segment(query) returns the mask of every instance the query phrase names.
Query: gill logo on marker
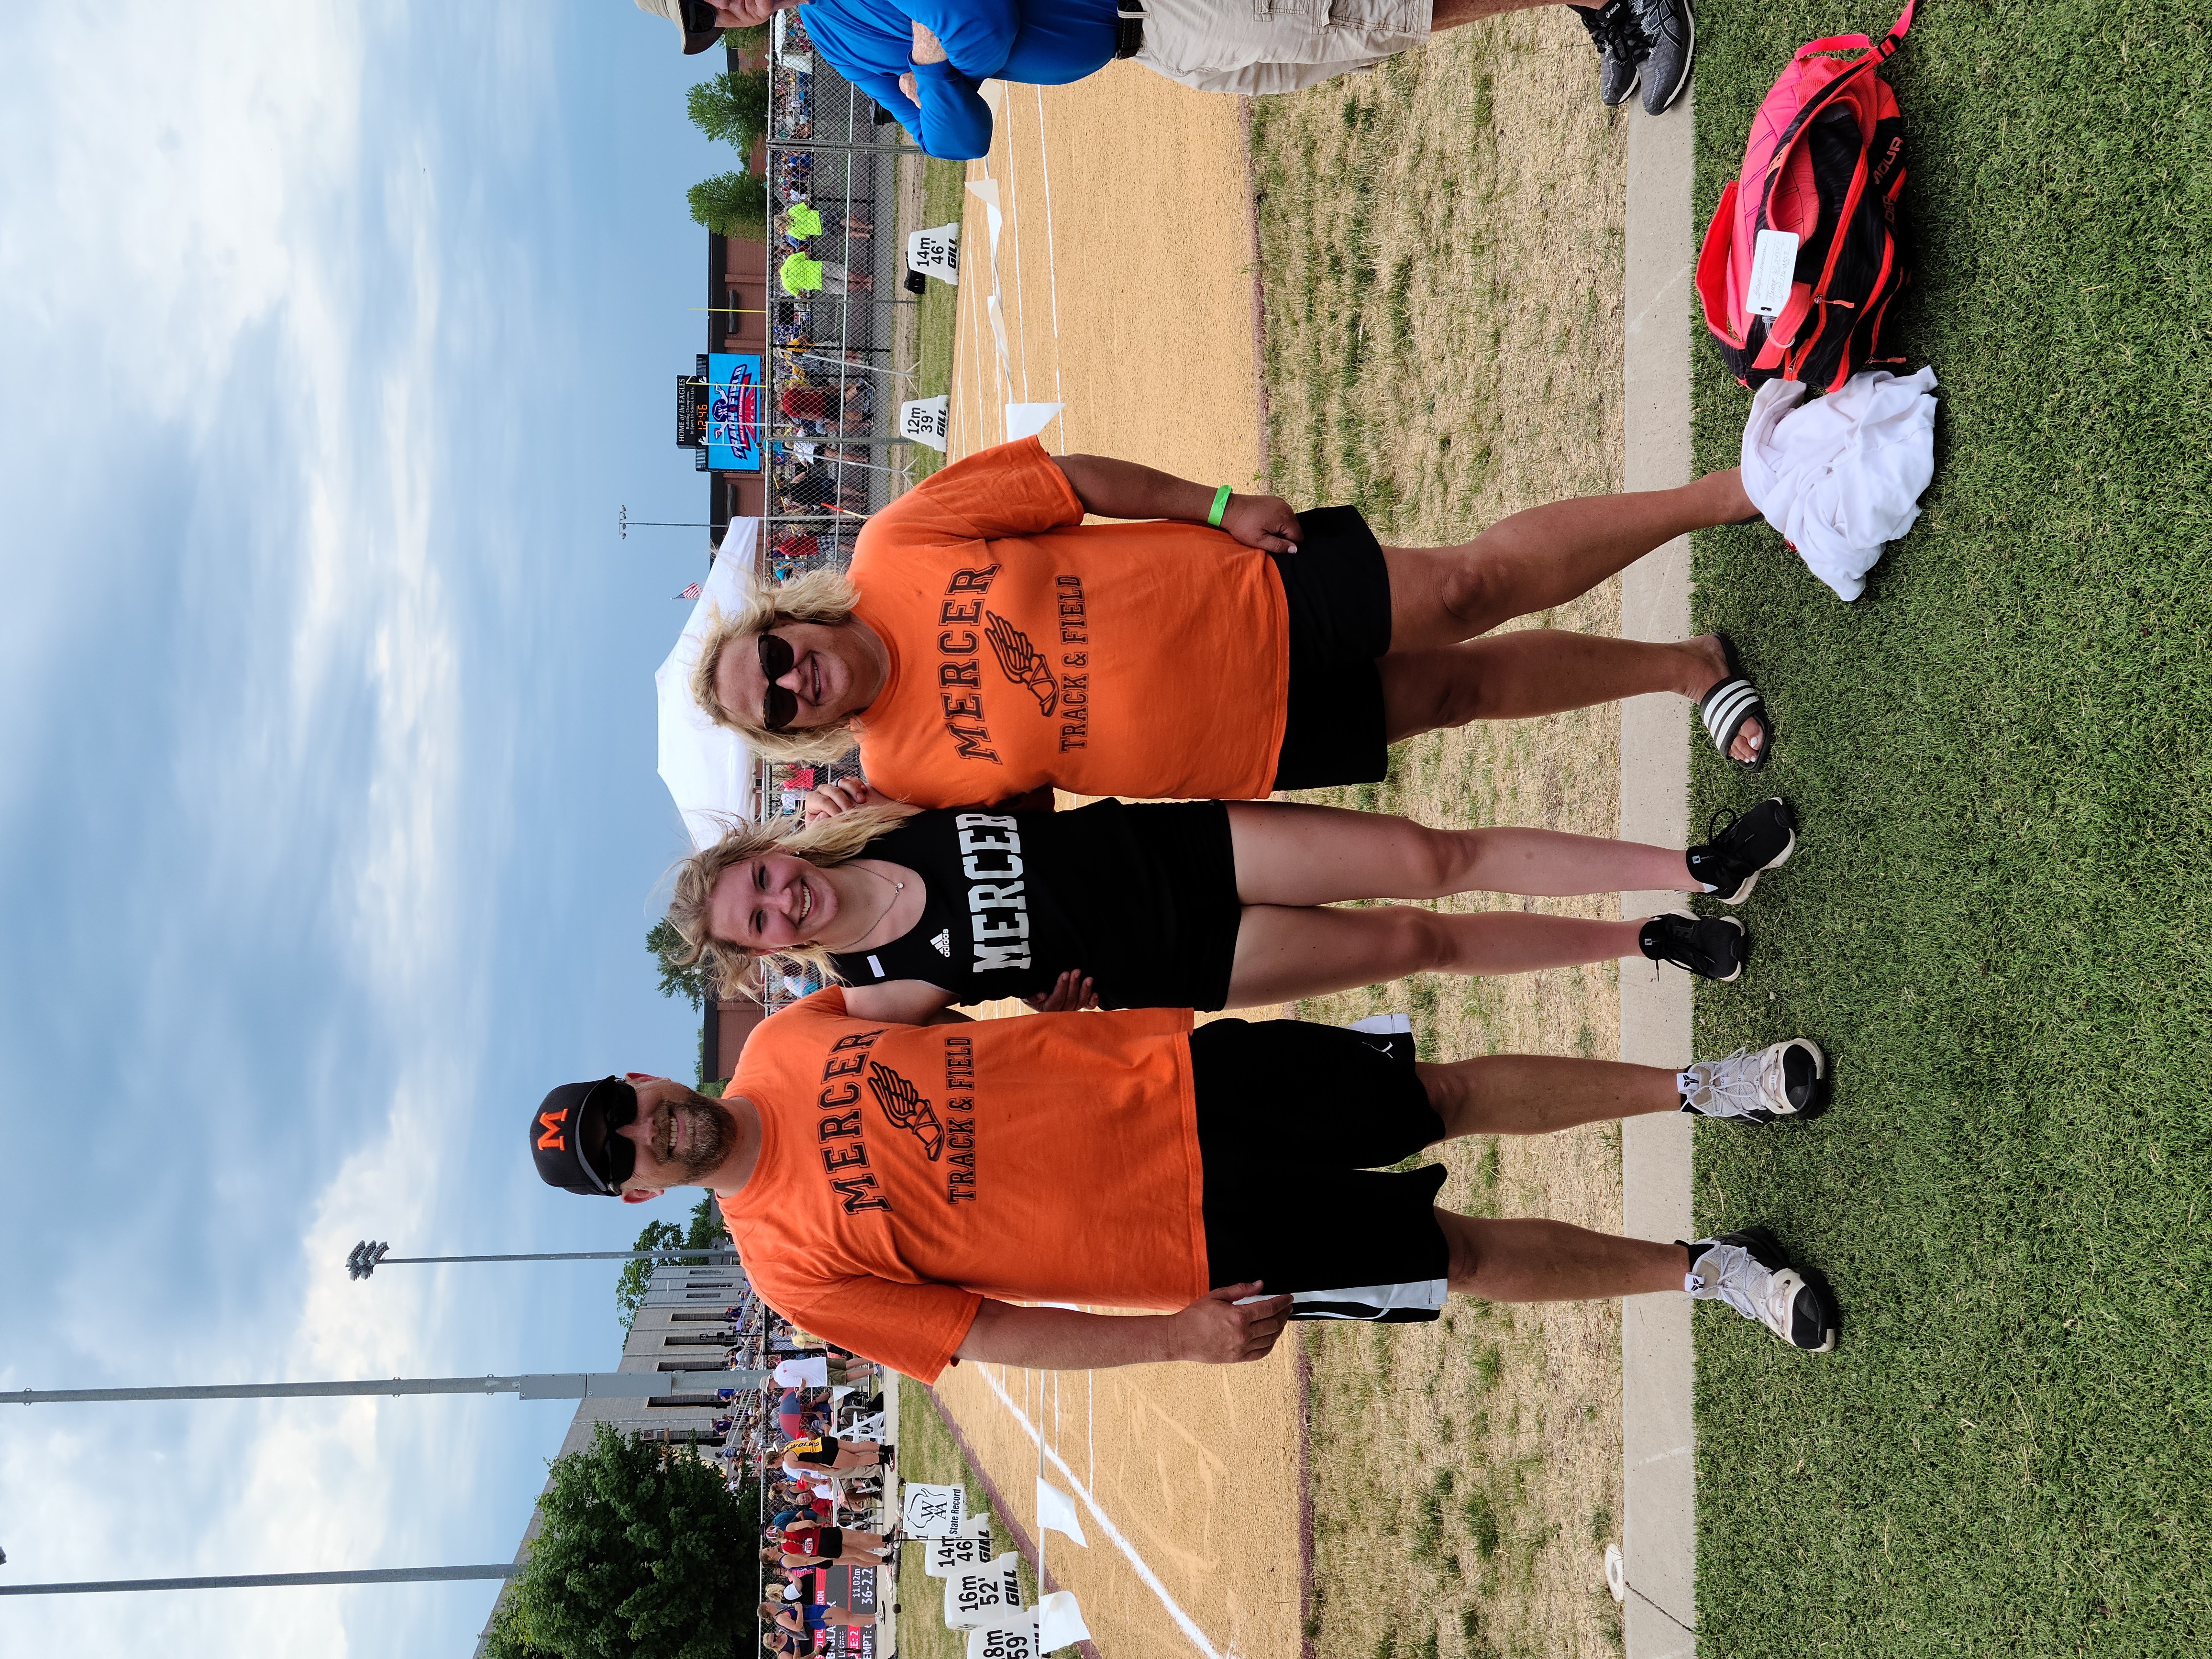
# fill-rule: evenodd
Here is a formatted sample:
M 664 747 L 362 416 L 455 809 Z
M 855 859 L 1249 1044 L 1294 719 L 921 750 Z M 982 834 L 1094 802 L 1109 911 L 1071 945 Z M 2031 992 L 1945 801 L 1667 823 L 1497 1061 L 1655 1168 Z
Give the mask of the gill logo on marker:
M 538 1149 L 566 1150 L 562 1129 L 568 1109 L 564 1108 L 556 1112 L 541 1112 L 538 1119 L 544 1130 L 536 1143 Z

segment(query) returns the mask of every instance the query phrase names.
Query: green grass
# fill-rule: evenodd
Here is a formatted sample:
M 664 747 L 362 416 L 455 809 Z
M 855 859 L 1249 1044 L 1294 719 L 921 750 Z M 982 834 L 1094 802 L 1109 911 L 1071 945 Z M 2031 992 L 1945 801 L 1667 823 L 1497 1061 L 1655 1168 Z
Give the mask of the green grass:
M 957 289 L 933 280 L 921 297 L 917 376 L 911 397 L 933 397 L 950 392 L 957 351 Z M 965 163 L 933 159 L 924 160 L 922 227 L 933 227 L 962 221 L 964 200 Z M 906 451 L 915 482 L 941 468 L 945 458 L 924 445 L 915 444 Z
M 2212 519 L 2207 459 L 2212 106 L 2204 8 L 2116 0 L 1933 0 L 1887 71 L 1904 109 L 1919 276 L 1893 340 L 1942 380 L 1936 475 L 1919 526 L 1889 552 L 1856 605 L 1838 602 L 1764 528 L 1709 532 L 1694 550 L 1698 623 L 1730 630 L 1778 714 L 1776 762 L 1755 780 L 1698 751 L 1694 814 L 1784 793 L 1801 811 L 1801 850 L 1747 907 L 1759 951 L 1743 982 L 1698 991 L 1700 1054 L 1805 1031 L 1834 1056 L 1838 1100 L 1828 1117 L 1792 1132 L 1698 1131 L 1696 1199 L 1699 1227 L 1764 1222 L 1832 1279 L 1845 1319 L 1837 1354 L 1801 1358 L 1723 1310 L 1698 1311 L 1699 1645 L 1711 1655 L 2195 1654 L 2212 1641 L 2212 1386 L 2205 1364 L 2212 1168 L 2207 1148 L 2212 936 Z M 1708 0 L 1698 14 L 1697 226 L 1737 167 L 1751 112 L 1797 43 L 1888 26 L 1888 1 Z M 1698 462 L 1732 465 L 1747 404 L 1698 331 L 1694 352 Z
M 897 1472 L 902 1479 L 927 1484 L 960 1484 L 965 1488 L 969 1514 L 993 1509 L 972 1467 L 964 1460 L 937 1410 L 930 1389 L 915 1380 L 902 1377 L 900 1381 Z M 920 1545 L 900 1548 L 896 1601 L 899 1607 L 897 1637 L 900 1659 L 965 1659 L 967 1632 L 946 1629 L 942 1616 L 945 1580 L 927 1577 Z M 1018 1566 L 1025 1601 L 1034 1606 L 1038 1595 L 1033 1571 L 1025 1558 Z M 994 1546 L 1000 1550 L 1013 1548 L 1010 1534 L 994 1517 Z

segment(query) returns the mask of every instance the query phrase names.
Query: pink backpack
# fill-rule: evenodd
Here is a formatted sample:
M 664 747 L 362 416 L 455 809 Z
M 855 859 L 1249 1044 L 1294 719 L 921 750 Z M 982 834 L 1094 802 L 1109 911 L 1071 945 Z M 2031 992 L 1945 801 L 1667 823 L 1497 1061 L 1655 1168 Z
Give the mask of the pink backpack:
M 1695 274 L 1706 323 L 1735 376 L 1747 386 L 1784 377 L 1831 392 L 1869 363 L 1901 362 L 1877 356 L 1887 304 L 1911 278 L 1910 258 L 1895 211 L 1905 174 L 1901 114 L 1892 90 L 1877 72 L 1910 27 L 1916 0 L 1909 0 L 1887 36 L 1877 44 L 1858 34 L 1817 40 L 1799 49 L 1757 112 L 1739 178 L 1725 186 L 1706 234 Z

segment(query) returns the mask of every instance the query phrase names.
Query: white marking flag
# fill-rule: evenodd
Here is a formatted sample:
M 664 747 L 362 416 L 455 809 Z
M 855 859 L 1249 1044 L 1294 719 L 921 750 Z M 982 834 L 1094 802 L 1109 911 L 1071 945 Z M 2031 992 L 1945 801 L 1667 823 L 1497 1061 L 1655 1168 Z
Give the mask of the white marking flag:
M 1038 1649 L 1047 1653 L 1091 1638 L 1073 1592 L 1063 1590 L 1042 1595 L 1036 1612 L 1038 1631 Z
M 1005 404 L 1006 441 L 1010 442 L 1036 435 L 1060 414 L 1064 406 L 1061 403 L 1024 403 L 1010 402 Z
M 1087 1548 L 1087 1543 L 1074 1503 L 1069 1496 L 1041 1477 L 1037 1480 L 1036 1514 L 1041 1527 L 1060 1532 Z

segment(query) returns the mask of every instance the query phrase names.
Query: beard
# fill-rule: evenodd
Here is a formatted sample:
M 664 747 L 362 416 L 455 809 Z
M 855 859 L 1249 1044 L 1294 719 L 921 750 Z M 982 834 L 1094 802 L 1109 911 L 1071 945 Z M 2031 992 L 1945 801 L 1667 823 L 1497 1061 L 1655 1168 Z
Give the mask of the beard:
M 726 1114 L 715 1102 L 687 1089 L 684 1095 L 669 1103 L 669 1129 L 665 1141 L 653 1149 L 661 1162 L 690 1176 L 704 1176 L 715 1169 L 728 1157 L 733 1138 Z M 680 1121 L 685 1127 L 690 1145 L 688 1150 L 679 1152 L 674 1146 L 674 1129 Z

